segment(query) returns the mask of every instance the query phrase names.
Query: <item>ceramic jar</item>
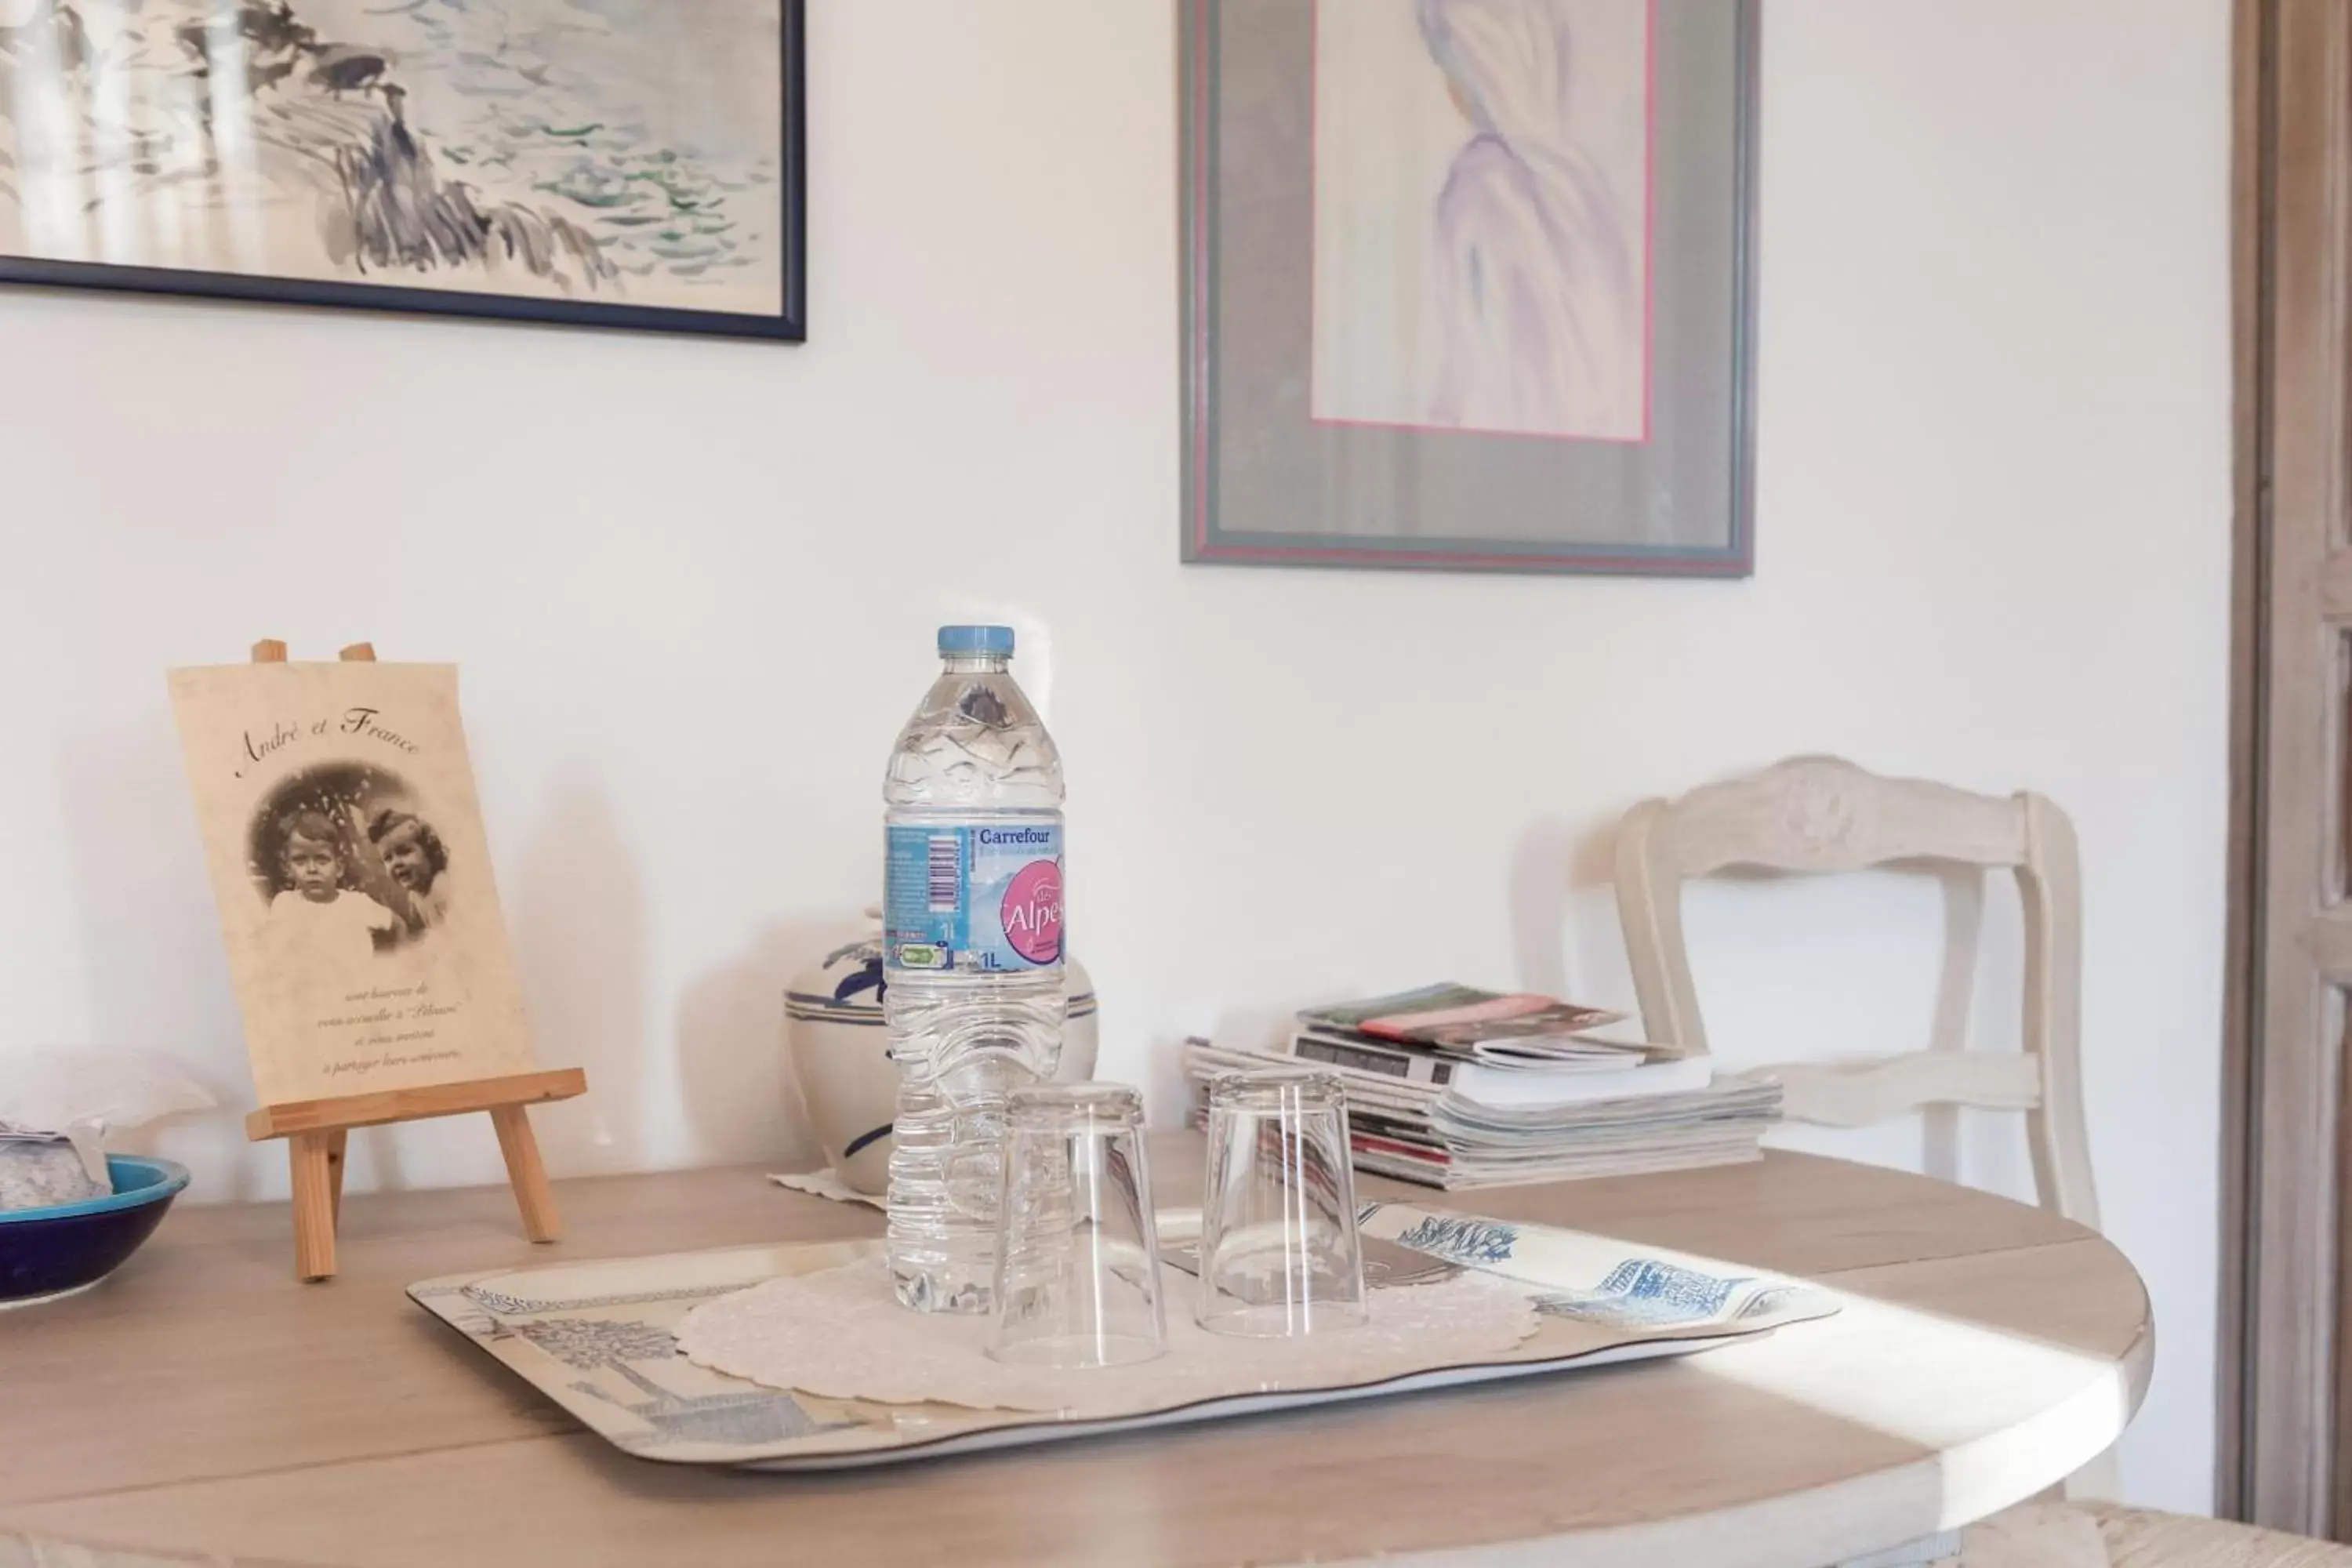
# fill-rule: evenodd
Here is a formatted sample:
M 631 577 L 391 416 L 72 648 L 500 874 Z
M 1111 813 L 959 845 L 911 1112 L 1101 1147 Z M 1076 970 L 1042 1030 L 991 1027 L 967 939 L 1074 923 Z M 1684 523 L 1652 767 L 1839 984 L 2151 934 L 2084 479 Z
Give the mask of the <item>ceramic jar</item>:
M 838 1177 L 855 1192 L 878 1196 L 886 1192 L 898 1078 L 889 1057 L 881 1002 L 883 963 L 879 910 L 868 910 L 866 933 L 836 948 L 791 979 L 785 997 L 787 1055 L 814 1131 Z M 1070 958 L 1063 969 L 1069 1002 L 1057 1081 L 1090 1080 L 1098 1050 L 1097 998 L 1084 966 Z

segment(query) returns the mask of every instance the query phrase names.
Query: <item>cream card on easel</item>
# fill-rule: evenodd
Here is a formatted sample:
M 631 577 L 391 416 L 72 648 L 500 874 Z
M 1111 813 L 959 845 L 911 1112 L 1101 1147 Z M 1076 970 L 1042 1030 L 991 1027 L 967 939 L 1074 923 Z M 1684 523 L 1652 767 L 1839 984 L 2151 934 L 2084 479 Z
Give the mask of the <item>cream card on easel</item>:
M 260 1100 L 278 1104 L 530 1072 L 534 1064 L 458 710 L 457 672 L 453 666 L 343 662 L 239 665 L 173 670 L 170 685 Z

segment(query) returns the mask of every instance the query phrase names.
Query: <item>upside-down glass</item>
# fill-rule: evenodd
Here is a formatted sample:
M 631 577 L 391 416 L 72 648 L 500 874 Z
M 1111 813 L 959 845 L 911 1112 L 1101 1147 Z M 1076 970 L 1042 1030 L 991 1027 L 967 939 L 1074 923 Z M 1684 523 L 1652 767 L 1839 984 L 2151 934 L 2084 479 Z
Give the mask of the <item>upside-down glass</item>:
M 1196 1320 L 1205 1329 L 1227 1334 L 1270 1337 L 1328 1331 L 1365 1323 L 1367 1310 L 1344 1091 L 1335 1074 L 1313 1071 L 1275 1070 L 1223 1075 L 1211 1084 Z
M 1061 1368 L 1107 1367 L 1151 1360 L 1165 1349 L 1165 1331 L 1157 1240 L 1139 1093 L 1121 1084 L 1046 1084 L 1014 1090 L 1008 1099 L 995 1309 L 987 1353 L 1002 1362 Z

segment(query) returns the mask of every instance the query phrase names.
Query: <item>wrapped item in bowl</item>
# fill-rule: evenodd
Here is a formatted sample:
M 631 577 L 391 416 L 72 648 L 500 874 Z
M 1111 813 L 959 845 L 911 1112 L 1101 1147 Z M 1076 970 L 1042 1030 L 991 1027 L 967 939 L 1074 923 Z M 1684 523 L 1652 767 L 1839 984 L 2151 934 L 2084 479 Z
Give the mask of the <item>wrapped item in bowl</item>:
M 146 1051 L 93 1050 L 37 1052 L 0 1065 L 0 1214 L 85 1202 L 116 1191 L 103 1147 L 107 1135 L 175 1115 L 215 1108 L 215 1098 L 168 1058 Z
M 64 1137 L 12 1132 L 0 1122 L 0 1213 L 78 1203 L 110 1194 L 113 1186 L 100 1160 L 100 1176 L 94 1177 L 73 1143 Z

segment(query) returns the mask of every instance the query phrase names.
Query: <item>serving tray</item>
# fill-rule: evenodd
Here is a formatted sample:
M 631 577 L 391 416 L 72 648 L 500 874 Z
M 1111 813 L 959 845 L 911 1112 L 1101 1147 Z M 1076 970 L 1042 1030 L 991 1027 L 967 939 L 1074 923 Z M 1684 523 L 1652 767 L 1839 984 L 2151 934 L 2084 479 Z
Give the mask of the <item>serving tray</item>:
M 688 1363 L 677 1349 L 677 1327 L 695 1305 L 779 1276 L 834 1268 L 879 1252 L 879 1240 L 772 1245 L 567 1264 L 436 1279 L 409 1286 L 411 1299 L 617 1447 L 639 1458 L 669 1463 L 795 1471 L 861 1468 L 978 1450 L 1018 1447 L 1690 1353 L 1837 1311 L 1834 1294 L 1797 1281 L 1591 1235 L 1395 1204 L 1370 1204 L 1362 1212 L 1365 1234 L 1509 1280 L 1526 1291 L 1541 1317 L 1538 1331 L 1513 1349 L 1476 1362 L 1433 1365 L 1400 1375 L 1279 1389 L 1080 1419 L 1028 1412 L 833 1399 L 766 1387 Z

